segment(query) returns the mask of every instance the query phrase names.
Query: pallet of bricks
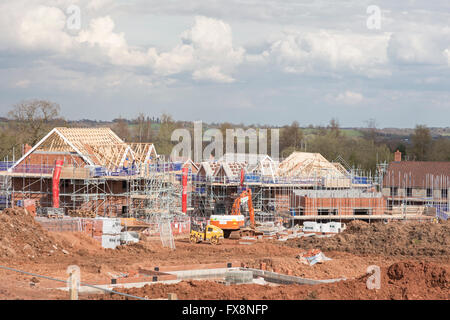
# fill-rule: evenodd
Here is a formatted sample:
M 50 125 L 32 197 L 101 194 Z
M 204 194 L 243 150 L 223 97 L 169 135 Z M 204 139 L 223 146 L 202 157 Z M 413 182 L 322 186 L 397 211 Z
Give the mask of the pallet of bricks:
M 74 209 L 76 210 L 69 209 L 68 211 L 68 215 L 72 217 L 81 217 L 90 218 L 94 218 L 96 217 L 96 213 L 90 210 L 82 209 Z
M 36 209 L 37 215 L 55 219 L 59 219 L 63 218 L 64 214 L 64 208 L 43 207 L 42 207 L 40 207 Z
M 120 245 L 120 240 L 121 226 L 120 219 L 116 218 L 98 218 L 94 219 L 82 219 L 83 228 L 84 232 L 90 236 L 101 244 L 103 248 L 108 248 L 113 249 Z

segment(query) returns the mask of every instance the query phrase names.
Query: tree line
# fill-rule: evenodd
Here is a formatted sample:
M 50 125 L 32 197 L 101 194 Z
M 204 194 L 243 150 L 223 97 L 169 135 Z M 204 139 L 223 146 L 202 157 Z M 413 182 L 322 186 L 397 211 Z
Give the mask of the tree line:
M 397 150 L 402 152 L 403 160 L 428 161 L 450 161 L 450 138 L 443 137 L 433 138 L 429 128 L 424 125 L 417 125 L 413 133 L 406 138 L 385 136 L 381 130 L 376 128 L 375 120 L 368 120 L 366 128 L 355 130 L 356 135 L 349 135 L 340 126 L 336 119 L 331 119 L 327 126 L 309 126 L 302 129 L 297 121 L 280 128 L 279 143 L 279 154 L 281 158 L 285 158 L 293 152 L 298 151 L 320 153 L 326 158 L 331 161 L 339 159 L 344 161 L 346 165 L 368 171 L 375 172 L 377 163 L 384 162 L 389 162 L 393 160 L 393 153 Z M 34 145 L 53 128 L 58 126 L 79 127 L 80 122 L 70 122 L 63 119 L 60 113 L 61 107 L 56 103 L 45 100 L 27 100 L 14 105 L 7 115 L 7 121 L 3 121 L 0 130 L 0 155 L 2 159 L 7 156 L 11 159 L 13 148 L 16 158 L 21 156 L 23 144 Z M 159 154 L 169 155 L 176 142 L 171 141 L 172 132 L 178 128 L 185 128 L 191 131 L 193 137 L 193 123 L 184 121 L 175 121 L 170 114 L 163 114 L 159 117 L 149 117 L 142 113 L 134 119 L 129 120 L 121 118 L 115 119 L 111 125 L 111 129 L 126 142 L 154 143 Z M 204 124 L 202 129 L 219 128 L 225 137 L 226 129 L 241 128 L 263 128 L 257 125 L 247 126 L 241 124 L 237 125 L 225 122 L 225 123 Z M 268 140 L 268 146 L 271 138 L 269 133 Z

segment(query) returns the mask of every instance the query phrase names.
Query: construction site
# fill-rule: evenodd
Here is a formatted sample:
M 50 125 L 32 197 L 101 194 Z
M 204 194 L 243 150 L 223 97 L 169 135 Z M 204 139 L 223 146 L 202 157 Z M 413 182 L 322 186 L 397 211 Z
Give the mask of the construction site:
M 76 128 L 56 127 L 33 146 L 25 145 L 20 159 L 5 159 L 0 164 L 0 277 L 0 299 L 218 299 L 449 299 L 449 260 L 450 162 L 433 163 L 404 161 L 398 151 L 392 163 L 378 163 L 376 175 L 351 167 L 341 156 L 331 162 L 318 153 L 294 152 L 284 159 L 272 159 L 269 155 L 229 153 L 220 158 L 196 163 L 189 159 L 174 161 L 159 154 L 152 143 L 126 143 L 108 128 Z M 368 266 L 379 266 L 381 281 L 376 289 L 370 288 Z

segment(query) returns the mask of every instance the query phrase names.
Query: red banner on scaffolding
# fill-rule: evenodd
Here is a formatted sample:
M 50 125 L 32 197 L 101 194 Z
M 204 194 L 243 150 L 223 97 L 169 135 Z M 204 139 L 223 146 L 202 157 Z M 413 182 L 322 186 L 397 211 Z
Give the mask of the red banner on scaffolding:
M 187 184 L 188 172 L 189 168 L 187 167 L 183 167 L 182 170 L 182 211 L 183 213 L 187 213 Z
M 53 172 L 52 187 L 52 193 L 53 207 L 55 208 L 59 208 L 59 185 L 61 170 L 63 164 L 63 160 L 56 160 L 55 168 Z

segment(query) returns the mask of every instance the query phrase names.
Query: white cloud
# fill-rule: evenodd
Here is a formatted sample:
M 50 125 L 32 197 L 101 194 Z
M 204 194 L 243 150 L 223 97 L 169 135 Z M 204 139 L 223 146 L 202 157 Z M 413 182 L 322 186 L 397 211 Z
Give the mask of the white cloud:
M 194 25 L 181 34 L 181 43 L 169 51 L 159 52 L 154 46 L 147 49 L 131 47 L 128 43 L 124 33 L 116 31 L 114 20 L 109 16 L 97 17 L 90 20 L 87 27 L 74 36 L 70 35 L 65 28 L 67 20 L 64 10 L 65 6 L 69 5 L 69 1 L 64 0 L 56 1 L 40 1 L 41 4 L 19 0 L 16 4 L 0 4 L 0 27 L 5 30 L 0 37 L 0 44 L 4 43 L 6 48 L 18 48 L 24 50 L 35 50 L 46 51 L 52 54 L 64 54 L 63 59 L 72 59 L 94 64 L 110 63 L 117 66 L 145 67 L 163 77 L 184 72 L 191 72 L 193 80 L 205 80 L 228 83 L 234 81 L 232 74 L 237 66 L 243 62 L 245 49 L 233 47 L 232 33 L 230 25 L 220 20 L 201 16 L 195 17 Z M 105 0 L 99 0 L 94 2 L 78 1 L 73 1 L 87 10 L 99 9 L 111 1 Z
M 213 66 L 211 67 L 194 71 L 193 75 L 193 79 L 196 80 L 212 80 L 217 82 L 230 83 L 234 81 L 235 80 L 231 77 L 221 72 L 220 68 L 217 66 Z
M 446 49 L 445 49 L 443 53 L 444 55 L 447 59 L 448 64 L 450 67 L 450 48 Z
M 149 65 L 156 58 L 156 53 L 154 49 L 149 49 L 147 53 L 141 51 L 137 49 L 130 48 L 123 33 L 114 33 L 114 21 L 109 16 L 93 19 L 90 23 L 88 30 L 82 30 L 77 38 L 80 43 L 86 43 L 92 47 L 98 46 L 110 59 L 110 62 L 116 65 L 133 66 L 142 66 Z
M 348 91 L 343 92 L 345 93 L 340 93 L 340 94 L 336 96 L 335 101 L 340 104 L 351 105 L 355 105 L 360 103 L 364 100 L 364 96 L 361 94 L 356 92 Z
M 73 38 L 68 34 L 64 30 L 66 22 L 66 17 L 63 11 L 56 7 L 41 5 L 34 2 L 15 1 L 13 2 L 7 2 L 0 4 L 0 30 L 3 30 L 0 34 L 0 43 L 3 47 L 11 49 L 19 48 L 24 49 L 65 53 L 73 44 Z
M 31 83 L 30 80 L 24 79 L 22 80 L 18 80 L 20 81 L 15 82 L 13 86 L 17 88 L 25 88 L 29 87 L 30 83 Z
M 211 1 L 206 4 L 199 0 L 189 2 L 178 0 L 16 0 L 0 1 L 0 105 L 9 95 L 10 101 L 39 93 L 74 105 L 68 94 L 84 98 L 87 105 L 99 94 L 104 94 L 109 100 L 105 109 L 122 110 L 123 101 L 130 101 L 140 95 L 139 105 L 150 105 L 156 94 L 170 113 L 185 104 L 190 106 L 187 116 L 204 116 L 199 105 L 208 104 L 203 110 L 210 110 L 211 101 L 224 110 L 227 105 L 239 106 L 240 100 L 268 111 L 259 113 L 253 121 L 275 121 L 296 114 L 299 102 L 317 107 L 317 122 L 331 116 L 335 106 L 376 105 L 386 108 L 341 108 L 353 117 L 360 112 L 362 117 L 385 115 L 390 107 L 404 123 L 413 122 L 414 117 L 404 121 L 404 106 L 416 105 L 419 110 L 432 99 L 445 101 L 450 79 L 450 29 L 448 25 L 450 14 L 444 0 L 421 3 L 399 4 L 382 0 L 379 4 L 383 14 L 381 30 L 367 30 L 365 7 L 359 1 L 351 0 L 344 6 L 327 1 L 277 0 L 272 1 L 232 0 L 226 3 Z M 67 7 L 73 4 L 81 8 L 81 30 L 77 32 L 66 29 Z M 205 87 L 196 85 L 195 81 L 225 83 L 234 85 L 208 87 L 208 98 L 204 99 Z M 392 103 L 392 91 L 418 93 L 410 96 L 403 95 Z M 120 96 L 124 97 L 121 103 L 116 98 Z M 383 77 L 381 82 L 373 78 Z
M 103 8 L 113 3 L 113 0 L 89 0 L 87 4 L 87 9 L 98 10 Z
M 207 79 L 219 82 L 229 82 L 233 81 L 232 74 L 236 66 L 243 62 L 245 52 L 243 48 L 234 48 L 233 44 L 231 27 L 223 21 L 211 18 L 200 16 L 196 16 L 194 24 L 192 28 L 184 32 L 181 36 L 182 43 L 178 45 L 169 52 L 161 53 L 156 61 L 155 68 L 156 72 L 162 74 L 167 75 L 187 71 L 193 72 L 193 79 Z
M 437 40 L 433 34 L 426 33 L 408 32 L 393 33 L 389 41 L 388 50 L 389 57 L 394 63 L 409 64 L 441 64 L 444 62 L 438 39 Z
M 283 38 L 276 41 L 271 45 L 270 49 L 264 52 L 263 56 L 280 66 L 285 72 L 296 73 L 331 72 L 347 71 L 361 74 L 372 75 L 378 74 L 384 72 L 385 65 L 387 61 L 386 52 L 387 43 L 389 36 L 385 34 L 379 35 L 360 35 L 353 33 L 340 33 L 322 30 L 317 32 L 291 33 L 287 33 Z

